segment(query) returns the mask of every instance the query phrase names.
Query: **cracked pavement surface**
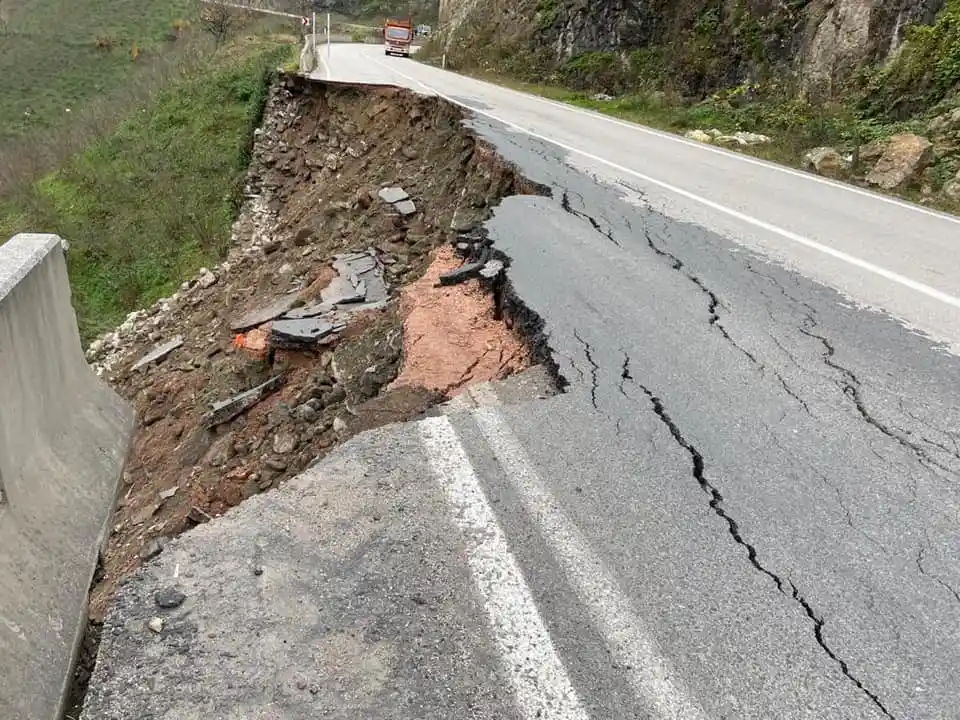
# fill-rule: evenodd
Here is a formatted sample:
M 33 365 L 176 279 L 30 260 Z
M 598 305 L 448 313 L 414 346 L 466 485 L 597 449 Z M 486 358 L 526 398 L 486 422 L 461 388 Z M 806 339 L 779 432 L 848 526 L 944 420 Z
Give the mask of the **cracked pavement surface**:
M 525 453 L 524 476 L 494 447 L 480 410 L 460 410 L 449 417 L 583 707 L 543 715 L 552 718 L 918 719 L 956 717 L 960 695 L 960 359 L 882 313 L 862 309 L 830 287 L 774 264 L 702 224 L 682 222 L 648 200 L 649 189 L 587 173 L 562 149 L 477 115 L 468 123 L 529 178 L 552 189 L 552 197 L 517 196 L 504 200 L 487 226 L 496 248 L 511 259 L 509 275 L 515 293 L 542 318 L 552 355 L 568 385 L 560 396 L 498 407 L 497 415 Z M 442 704 L 417 711 L 385 708 L 380 714 L 333 713 L 337 717 L 513 717 L 505 698 L 511 670 L 501 659 L 484 688 L 503 687 L 468 709 L 456 688 L 483 675 L 476 668 L 498 652 L 479 623 L 477 592 L 458 569 L 442 587 L 454 604 L 460 657 L 471 655 Z M 376 466 L 388 467 L 412 493 L 433 493 L 424 445 L 381 436 L 343 447 L 350 460 L 377 453 L 357 475 L 373 485 Z M 646 683 L 631 659 L 631 623 L 641 627 L 676 682 Z M 455 531 L 443 511 L 413 497 L 408 504 L 423 505 L 409 532 L 425 529 L 443 547 L 445 568 L 457 554 L 446 538 Z M 336 48 L 337 78 L 365 81 L 394 79 L 359 50 Z M 614 584 L 576 580 L 580 542 Z M 379 572 L 407 582 L 415 571 L 413 558 Z M 683 687 L 686 704 L 654 696 L 667 686 Z M 529 502 L 532 475 L 543 483 L 540 506 Z M 458 99 L 481 106 L 464 78 Z M 556 533 L 557 512 L 576 530 Z M 438 591 L 440 577 L 427 576 L 427 593 Z M 411 61 L 396 61 L 405 74 L 419 72 Z M 332 625 L 354 623 L 333 611 Z

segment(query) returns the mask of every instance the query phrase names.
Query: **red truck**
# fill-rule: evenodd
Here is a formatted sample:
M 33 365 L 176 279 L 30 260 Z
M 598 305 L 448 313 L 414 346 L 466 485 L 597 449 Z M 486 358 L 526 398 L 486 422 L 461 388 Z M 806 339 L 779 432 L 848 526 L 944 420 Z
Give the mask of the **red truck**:
M 393 19 L 388 19 L 384 26 L 383 35 L 386 55 L 401 55 L 409 58 L 414 31 L 412 19 L 408 18 L 403 20 Z

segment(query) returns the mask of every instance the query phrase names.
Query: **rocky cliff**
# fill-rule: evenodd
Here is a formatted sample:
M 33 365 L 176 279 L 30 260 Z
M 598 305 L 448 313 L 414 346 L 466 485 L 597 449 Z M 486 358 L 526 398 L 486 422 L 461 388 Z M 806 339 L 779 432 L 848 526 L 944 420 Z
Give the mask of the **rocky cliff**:
M 791 90 L 822 100 L 839 94 L 867 68 L 882 68 L 898 55 L 911 26 L 933 24 L 948 0 L 513 0 L 440 0 L 440 15 L 451 54 L 477 52 L 471 43 L 475 38 L 484 45 L 488 62 L 506 61 L 521 47 L 527 51 L 527 67 L 564 71 L 575 80 L 580 76 L 602 84 L 670 79 L 684 92 L 696 96 L 749 81 L 774 81 L 792 84 Z

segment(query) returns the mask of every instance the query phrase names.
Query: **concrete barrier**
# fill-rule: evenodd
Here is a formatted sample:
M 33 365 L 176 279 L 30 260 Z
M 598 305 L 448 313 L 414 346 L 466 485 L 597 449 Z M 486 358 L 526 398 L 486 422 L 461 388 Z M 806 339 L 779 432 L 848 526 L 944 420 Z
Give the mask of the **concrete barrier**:
M 134 422 L 132 409 L 91 371 L 84 359 L 71 297 L 61 239 L 54 235 L 21 234 L 0 246 L 0 511 L 0 717 L 4 720 L 53 720 L 61 715 L 69 686 L 74 657 L 85 628 L 88 591 L 111 517 Z

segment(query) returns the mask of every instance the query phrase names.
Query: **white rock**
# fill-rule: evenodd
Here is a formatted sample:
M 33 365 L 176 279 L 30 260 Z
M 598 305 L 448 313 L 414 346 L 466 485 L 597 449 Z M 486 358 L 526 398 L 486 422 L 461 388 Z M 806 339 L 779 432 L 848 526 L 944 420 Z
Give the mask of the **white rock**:
M 201 287 L 205 289 L 212 287 L 213 285 L 217 283 L 217 277 L 207 268 L 201 268 L 198 278 L 198 282 Z
M 159 634 L 163 630 L 164 622 L 162 618 L 158 617 L 153 617 L 148 624 L 149 629 L 155 633 Z
M 689 139 L 705 143 L 710 143 L 713 139 L 711 135 L 699 129 L 694 129 L 686 132 L 683 136 Z

